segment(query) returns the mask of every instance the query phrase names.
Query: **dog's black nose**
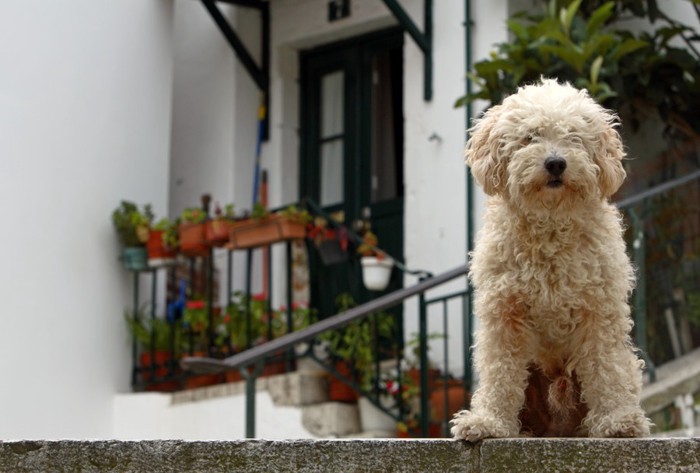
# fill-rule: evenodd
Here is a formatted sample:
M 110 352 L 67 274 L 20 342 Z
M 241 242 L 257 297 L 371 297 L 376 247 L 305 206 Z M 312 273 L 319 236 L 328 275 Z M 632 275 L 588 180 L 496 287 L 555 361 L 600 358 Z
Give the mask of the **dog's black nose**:
M 560 177 L 563 173 L 567 166 L 566 160 L 560 157 L 556 156 L 551 156 L 545 159 L 544 165 L 547 170 L 552 176 L 556 177 Z

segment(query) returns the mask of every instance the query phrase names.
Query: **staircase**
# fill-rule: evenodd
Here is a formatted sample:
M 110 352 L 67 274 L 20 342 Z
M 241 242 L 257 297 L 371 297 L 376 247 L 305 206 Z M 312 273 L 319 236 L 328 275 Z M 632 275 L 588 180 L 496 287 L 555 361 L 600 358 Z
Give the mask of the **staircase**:
M 132 393 L 119 395 L 115 405 L 114 438 L 136 440 L 166 438 L 205 439 L 210 438 L 244 438 L 246 398 L 245 382 L 235 382 L 172 393 Z M 396 436 L 396 427 L 379 431 L 363 431 L 358 405 L 328 401 L 327 374 L 323 371 L 306 369 L 285 374 L 256 379 L 257 426 L 261 438 L 387 438 Z
M 693 351 L 657 368 L 655 382 L 648 384 L 643 388 L 641 396 L 642 405 L 647 415 L 651 416 L 659 430 L 668 430 L 665 424 L 669 423 L 669 416 L 679 416 L 675 423 L 681 424 L 684 428 L 663 433 L 668 436 L 693 436 L 700 435 L 700 405 L 696 405 L 695 398 L 700 391 L 700 348 Z
M 514 439 L 488 440 L 474 444 L 445 440 L 375 440 L 305 440 L 283 441 L 251 440 L 214 442 L 160 441 L 125 442 L 115 441 L 23 441 L 0 443 L 0 471 L 25 472 L 49 471 L 56 472 L 190 472 L 239 472 L 243 473 L 308 472 L 463 472 L 467 473 L 592 472 L 700 472 L 700 439 Z

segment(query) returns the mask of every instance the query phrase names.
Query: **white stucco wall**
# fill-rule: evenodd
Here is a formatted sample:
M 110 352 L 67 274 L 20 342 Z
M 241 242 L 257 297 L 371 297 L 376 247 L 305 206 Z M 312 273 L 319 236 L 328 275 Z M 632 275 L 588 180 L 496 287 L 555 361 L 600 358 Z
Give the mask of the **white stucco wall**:
M 125 440 L 166 439 L 211 440 L 230 439 L 246 439 L 245 424 L 246 406 L 244 393 L 200 401 L 172 404 L 172 395 L 160 393 L 120 394 L 115 400 L 114 438 Z M 256 396 L 256 414 L 255 433 L 256 438 L 272 439 L 315 438 L 302 426 L 302 412 L 300 408 L 276 406 L 267 391 L 259 391 Z
M 129 348 L 122 310 L 130 301 L 131 280 L 117 261 L 118 242 L 109 217 L 121 198 L 154 205 L 156 212 L 165 212 L 167 204 L 172 55 L 171 46 L 172 2 L 157 0 L 121 0 L 107 3 L 82 0 L 0 2 L 0 191 L 5 224 L 0 235 L 2 309 L 0 313 L 0 370 L 5 380 L 0 391 L 0 439 L 109 437 L 112 428 L 111 410 L 114 393 L 129 390 Z

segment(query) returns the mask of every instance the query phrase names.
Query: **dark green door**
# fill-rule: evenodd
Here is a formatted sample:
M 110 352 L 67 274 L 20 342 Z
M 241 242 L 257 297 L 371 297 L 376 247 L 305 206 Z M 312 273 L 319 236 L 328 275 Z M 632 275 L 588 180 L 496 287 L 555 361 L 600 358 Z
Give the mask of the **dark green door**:
M 403 260 L 403 213 L 404 209 L 403 160 L 403 35 L 400 30 L 392 29 L 304 52 L 301 56 L 301 193 L 319 203 L 328 214 L 348 227 L 361 220 L 369 222 L 372 230 L 379 237 L 379 246 L 397 259 Z M 360 303 L 377 295 L 366 290 L 362 284 L 359 258 L 352 252 L 347 263 L 324 266 L 311 249 L 311 287 L 312 303 L 319 308 L 322 318 L 335 313 L 334 300 L 339 293 L 348 292 Z M 388 292 L 401 286 L 402 276 L 395 268 Z

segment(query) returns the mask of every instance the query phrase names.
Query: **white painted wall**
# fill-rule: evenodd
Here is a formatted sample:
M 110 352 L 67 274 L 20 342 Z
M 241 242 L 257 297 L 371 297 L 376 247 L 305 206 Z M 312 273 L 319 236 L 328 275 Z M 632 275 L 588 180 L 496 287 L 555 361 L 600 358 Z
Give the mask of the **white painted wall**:
M 1 285 L 0 371 L 5 379 L 0 395 L 0 439 L 37 438 L 89 438 L 110 436 L 112 429 L 111 409 L 114 393 L 129 390 L 129 348 L 122 310 L 131 300 L 131 280 L 117 261 L 118 243 L 109 217 L 121 199 L 152 203 L 161 215 L 167 207 L 171 85 L 172 77 L 172 2 L 160 0 L 122 0 L 102 3 L 86 0 L 0 2 L 0 184 L 0 200 L 4 207 L 4 231 L 0 233 Z
M 114 407 L 114 438 L 124 440 L 169 439 L 206 440 L 241 439 L 246 438 L 245 425 L 245 395 L 241 394 L 183 403 L 172 403 L 172 395 L 161 393 L 142 393 L 140 394 L 121 394 L 116 397 Z M 315 438 L 302 426 L 302 412 L 300 408 L 275 406 L 267 391 L 259 391 L 256 396 L 256 421 L 255 430 L 256 438 L 272 439 Z

